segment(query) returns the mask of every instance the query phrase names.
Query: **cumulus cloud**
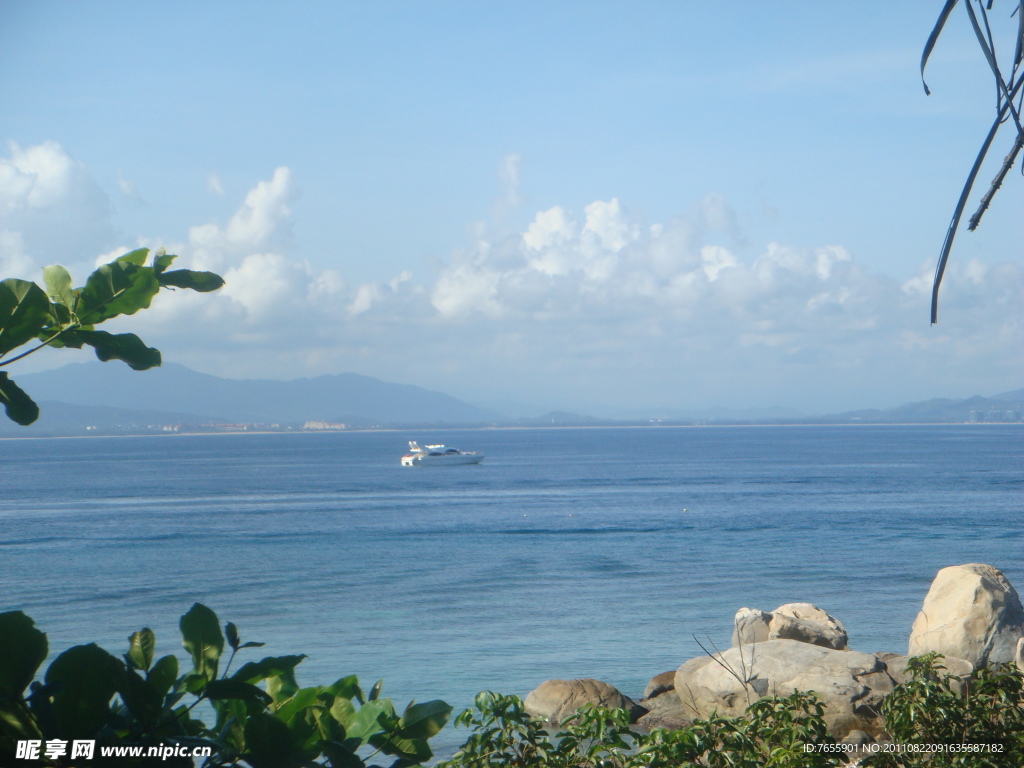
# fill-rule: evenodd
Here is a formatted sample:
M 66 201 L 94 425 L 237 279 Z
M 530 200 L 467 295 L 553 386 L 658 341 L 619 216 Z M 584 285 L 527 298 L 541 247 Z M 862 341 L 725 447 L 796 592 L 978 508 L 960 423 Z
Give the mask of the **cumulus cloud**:
M 224 290 L 205 296 L 182 290 L 160 295 L 149 312 L 114 322 L 162 348 L 167 358 L 228 375 L 288 377 L 347 370 L 428 386 L 479 400 L 505 397 L 588 411 L 601 403 L 646 407 L 783 404 L 813 412 L 947 394 L 989 393 L 1019 386 L 1024 328 L 1017 305 L 1024 290 L 1024 271 L 1018 265 L 977 260 L 951 265 L 943 289 L 944 324 L 931 329 L 926 321 L 932 274 L 930 263 L 899 279 L 866 271 L 848 249 L 835 243 L 800 249 L 776 241 L 749 247 L 726 200 L 710 194 L 677 218 L 649 226 L 617 199 L 595 200 L 578 211 L 557 205 L 536 212 L 520 232 L 478 223 L 464 248 L 450 255 L 429 278 L 414 277 L 414 267 L 377 281 L 354 283 L 346 279 L 343 264 L 314 264 L 296 254 L 290 235 L 298 195 L 293 172 L 283 165 L 251 188 L 230 217 L 193 226 L 178 243 L 140 237 L 136 244 L 180 253 L 179 266 L 218 271 L 228 281 Z M 23 149 L 14 145 L 0 166 L 0 263 L 7 275 L 40 263 L 38 223 L 75 219 L 67 211 L 107 205 L 90 175 L 57 144 Z M 509 189 L 517 189 L 519 168 L 517 158 L 506 163 Z M 106 246 L 92 250 L 99 264 L 125 251 Z
M 12 276 L 35 278 L 39 267 L 53 262 L 72 263 L 87 258 L 111 238 L 111 206 L 108 198 L 83 165 L 75 160 L 56 142 L 48 141 L 41 144 L 24 147 L 14 142 L 8 143 L 8 157 L 0 157 L 0 261 Z

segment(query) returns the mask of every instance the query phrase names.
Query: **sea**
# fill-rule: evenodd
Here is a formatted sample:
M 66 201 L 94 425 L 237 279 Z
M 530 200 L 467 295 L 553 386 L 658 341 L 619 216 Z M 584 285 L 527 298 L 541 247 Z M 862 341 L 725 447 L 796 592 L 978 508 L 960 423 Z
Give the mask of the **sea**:
M 445 699 L 460 712 L 481 689 L 524 696 L 546 678 L 596 677 L 639 699 L 648 679 L 710 649 L 728 647 L 734 613 L 742 606 L 769 610 L 788 602 L 812 602 L 843 622 L 855 650 L 905 652 L 909 630 L 935 572 L 948 565 L 983 561 L 1001 569 L 1018 590 L 1024 589 L 1024 438 L 1022 425 L 953 425 L 945 426 L 820 426 L 437 430 L 0 440 L 0 610 L 24 610 L 48 636 L 52 655 L 86 641 L 123 654 L 130 633 L 147 626 L 157 634 L 157 654 L 176 653 L 184 663 L 177 620 L 197 600 L 238 626 L 242 639 L 267 644 L 244 652 L 235 664 L 265 655 L 307 654 L 296 673 L 301 685 L 323 684 L 356 673 L 367 690 L 377 679 L 400 710 L 411 700 Z M 484 452 L 486 461 L 474 466 L 403 468 L 398 463 L 409 439 Z M 438 753 L 450 753 L 466 734 L 449 726 L 433 740 Z

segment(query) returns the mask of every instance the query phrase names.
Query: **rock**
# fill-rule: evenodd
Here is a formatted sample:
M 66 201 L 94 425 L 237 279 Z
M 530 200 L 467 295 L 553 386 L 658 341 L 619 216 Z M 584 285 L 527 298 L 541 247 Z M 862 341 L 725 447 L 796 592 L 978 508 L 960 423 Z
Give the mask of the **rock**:
M 883 652 L 872 654 L 885 664 L 887 675 L 898 685 L 905 684 L 912 679 L 910 674 L 906 671 L 907 663 L 910 657 L 900 654 Z M 960 678 L 960 683 L 954 682 L 953 689 L 959 691 L 963 682 L 973 674 L 974 666 L 967 660 L 947 655 L 943 660 L 943 665 L 946 673 Z
M 964 659 L 976 667 L 992 663 L 1014 663 L 1019 640 L 1024 636 L 1024 612 L 1018 594 L 998 569 L 985 564 L 968 564 L 943 568 L 935 577 L 912 627 L 907 654 L 915 656 L 934 651 L 946 656 Z
M 809 603 L 790 603 L 773 610 L 769 628 L 769 639 L 789 639 L 835 649 L 842 650 L 847 648 L 848 638 L 847 632 L 840 622 L 824 611 Z
M 556 724 L 585 705 L 590 704 L 611 708 L 619 708 L 629 710 L 631 723 L 648 711 L 608 684 L 594 679 L 585 678 L 568 680 L 547 680 L 528 694 L 524 702 L 524 709 L 531 715 L 544 718 Z
M 879 706 L 885 695 L 892 690 L 894 682 L 882 660 L 875 656 L 847 650 L 838 650 L 795 640 L 775 639 L 716 654 L 717 661 L 708 657 L 689 660 L 676 671 L 675 692 L 684 706 L 692 711 L 691 718 L 707 718 L 714 714 L 733 717 L 742 714 L 748 705 L 762 696 L 771 695 L 785 696 L 795 691 L 812 691 L 824 702 L 824 717 L 831 734 L 839 740 L 857 729 L 877 738 L 884 733 Z M 743 686 L 738 678 L 746 679 L 747 685 Z
M 1018 669 L 1022 672 L 1024 672 L 1024 637 L 1018 639 L 1015 654 L 1015 663 Z
M 781 606 L 770 612 L 742 607 L 735 615 L 732 642 L 733 647 L 777 639 L 788 639 L 840 650 L 847 648 L 848 636 L 841 622 L 810 603 L 790 603 Z
M 771 617 L 771 613 L 755 609 L 743 607 L 734 616 L 734 627 L 731 644 L 733 647 L 769 640 L 768 628 Z
M 649 711 L 636 721 L 637 726 L 647 730 L 658 728 L 678 730 L 692 725 L 694 714 L 682 702 L 674 690 L 669 690 L 651 698 L 646 698 L 639 703 Z
M 671 670 L 655 676 L 650 680 L 645 689 L 642 700 L 652 699 L 667 691 L 674 691 L 675 670 Z

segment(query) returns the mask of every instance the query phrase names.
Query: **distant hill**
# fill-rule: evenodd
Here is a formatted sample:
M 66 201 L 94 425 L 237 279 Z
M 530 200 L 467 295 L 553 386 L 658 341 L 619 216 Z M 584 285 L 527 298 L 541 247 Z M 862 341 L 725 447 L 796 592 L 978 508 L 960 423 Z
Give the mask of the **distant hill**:
M 254 379 L 244 380 L 225 379 L 197 372 L 180 365 L 170 363 L 144 372 L 135 372 L 120 364 L 90 363 L 73 364 L 50 372 L 15 376 L 18 384 L 43 406 L 40 426 L 59 429 L 62 422 L 75 427 L 93 418 L 108 426 L 113 418 L 118 423 L 222 423 L 301 424 L 307 421 L 341 422 L 352 425 L 481 424 L 492 422 L 498 415 L 445 394 L 410 385 L 390 383 L 352 373 L 283 381 Z M 102 410 L 88 413 L 48 402 Z
M 879 410 L 875 409 L 854 411 L 828 417 L 829 421 L 844 423 L 950 423 L 977 422 L 1020 422 L 1024 411 L 1024 388 L 990 397 L 976 396 L 962 400 L 936 399 L 907 404 L 892 408 Z
M 1024 389 L 985 398 L 978 396 L 961 400 L 936 399 L 879 410 L 861 410 L 812 418 L 800 417 L 782 409 L 747 410 L 722 408 L 689 418 L 637 416 L 628 418 L 601 419 L 580 413 L 553 411 L 534 418 L 508 418 L 493 410 L 481 408 L 439 392 L 350 373 L 284 381 L 256 379 L 234 380 L 199 373 L 174 363 L 144 372 L 134 372 L 121 364 L 92 362 L 69 365 L 49 372 L 14 376 L 17 382 L 42 406 L 39 422 L 24 429 L 0 417 L 0 434 L 8 436 L 149 433 L 168 431 L 163 428 L 183 424 L 187 432 L 210 425 L 277 425 L 281 428 L 299 427 L 306 422 L 342 423 L 351 427 L 482 426 L 497 424 L 528 427 L 641 425 L 650 424 L 842 424 L 1020 422 L 1024 411 Z

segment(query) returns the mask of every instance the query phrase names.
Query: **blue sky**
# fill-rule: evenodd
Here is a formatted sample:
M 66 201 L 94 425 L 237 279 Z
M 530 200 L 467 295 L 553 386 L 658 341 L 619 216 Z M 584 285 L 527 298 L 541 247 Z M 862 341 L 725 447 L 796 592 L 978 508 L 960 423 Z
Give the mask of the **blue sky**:
M 928 327 L 926 285 L 956 197 L 993 112 L 993 89 L 963 13 L 955 14 L 929 68 L 933 96 L 924 96 L 916 66 L 937 10 L 929 4 L 587 3 L 60 3 L 8 2 L 0 11 L 0 265 L 5 275 L 35 277 L 43 264 L 63 262 L 80 274 L 121 248 L 165 245 L 189 264 L 218 270 L 229 279 L 222 297 L 170 297 L 127 324 L 171 359 L 218 375 L 286 378 L 347 370 L 437 388 L 474 401 L 606 412 L 686 412 L 716 405 L 793 407 L 807 412 L 895 404 L 909 399 L 994 393 L 1021 386 L 1024 185 L 1012 174 L 978 232 L 959 236 L 937 327 Z

